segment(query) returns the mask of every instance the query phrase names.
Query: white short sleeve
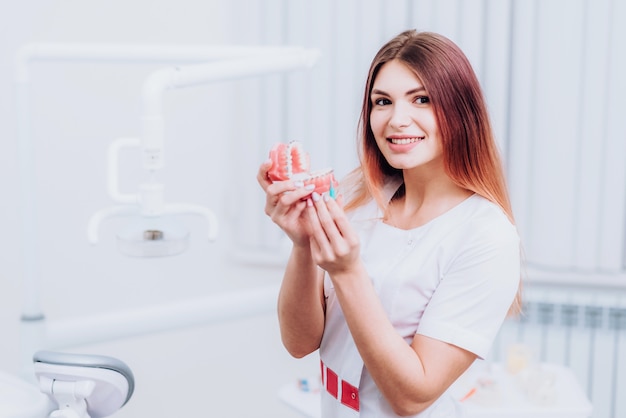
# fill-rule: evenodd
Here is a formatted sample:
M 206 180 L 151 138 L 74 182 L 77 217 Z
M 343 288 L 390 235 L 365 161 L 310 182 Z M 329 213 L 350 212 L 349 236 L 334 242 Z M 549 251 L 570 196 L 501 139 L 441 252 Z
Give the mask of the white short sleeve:
M 515 228 L 495 205 L 487 212 L 474 219 L 457 232 L 455 244 L 443 249 L 449 257 L 443 257 L 445 263 L 440 270 L 439 284 L 425 309 L 416 333 L 462 347 L 483 359 L 487 356 L 498 331 L 517 293 L 520 277 L 520 253 L 519 238 Z

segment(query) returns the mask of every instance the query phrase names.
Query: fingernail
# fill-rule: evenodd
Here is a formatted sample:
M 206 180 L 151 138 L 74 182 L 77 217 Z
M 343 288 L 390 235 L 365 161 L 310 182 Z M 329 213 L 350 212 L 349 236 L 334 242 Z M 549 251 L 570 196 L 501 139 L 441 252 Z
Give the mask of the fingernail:
M 310 200 L 312 199 L 306 199 L 306 206 L 308 207 L 312 207 L 313 205 L 312 201 Z
M 314 185 L 316 184 L 309 184 L 305 186 L 305 189 L 311 191 L 309 190 L 314 190 L 316 186 Z
M 300 188 L 304 186 L 304 183 L 301 181 L 295 181 L 294 183 L 294 187 L 296 188 Z
M 317 202 L 318 201 L 320 200 L 320 196 L 317 192 L 313 192 L 312 195 L 312 199 Z
M 323 199 L 326 203 L 327 202 L 330 200 L 330 196 L 326 193 L 324 193 L 323 195 Z

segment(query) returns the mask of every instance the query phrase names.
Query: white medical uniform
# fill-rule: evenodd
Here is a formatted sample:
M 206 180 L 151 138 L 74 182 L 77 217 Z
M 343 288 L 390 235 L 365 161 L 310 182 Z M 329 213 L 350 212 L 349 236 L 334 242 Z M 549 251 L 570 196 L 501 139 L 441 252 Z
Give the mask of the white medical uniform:
M 515 227 L 499 207 L 481 196 L 474 194 L 450 210 L 422 226 L 408 230 L 398 229 L 382 222 L 382 214 L 374 200 L 356 210 L 350 216 L 353 226 L 359 234 L 362 260 L 391 322 L 399 334 L 410 344 L 415 334 L 420 334 L 464 348 L 481 358 L 485 358 L 517 292 L 520 275 L 520 257 L 519 238 Z M 321 369 L 324 388 L 322 398 L 322 418 L 351 417 L 373 418 L 396 417 L 388 403 L 379 391 L 364 365 L 349 331 L 330 279 L 326 276 L 324 282 L 326 302 L 326 325 L 320 348 Z M 416 418 L 463 417 L 460 404 L 445 394 Z M 397 183 L 384 189 L 389 199 L 397 188 Z

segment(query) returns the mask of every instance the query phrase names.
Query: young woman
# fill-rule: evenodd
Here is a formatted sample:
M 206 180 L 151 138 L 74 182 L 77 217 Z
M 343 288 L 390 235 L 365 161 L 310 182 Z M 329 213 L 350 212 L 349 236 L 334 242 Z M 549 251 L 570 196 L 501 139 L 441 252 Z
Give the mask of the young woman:
M 323 382 L 322 417 L 393 417 L 397 416 L 442 417 L 463 416 L 458 402 L 445 393 L 452 383 L 478 358 L 485 358 L 508 311 L 516 306 L 520 274 L 520 248 L 499 156 L 479 83 L 466 57 L 453 42 L 435 33 L 405 31 L 384 45 L 374 58 L 367 78 L 360 123 L 360 166 L 342 182 L 342 195 L 336 200 L 313 193 L 301 183 L 290 181 L 272 183 L 266 176 L 272 162 L 262 163 L 257 179 L 267 195 L 265 211 L 294 243 L 279 294 L 278 312 L 283 343 L 292 356 L 301 357 L 319 349 Z

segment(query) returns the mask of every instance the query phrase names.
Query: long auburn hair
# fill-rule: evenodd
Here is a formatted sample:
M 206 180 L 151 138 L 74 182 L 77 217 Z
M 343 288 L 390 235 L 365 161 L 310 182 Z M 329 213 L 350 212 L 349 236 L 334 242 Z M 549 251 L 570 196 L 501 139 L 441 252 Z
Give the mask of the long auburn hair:
M 402 179 L 402 170 L 391 167 L 379 150 L 370 125 L 370 115 L 372 107 L 370 95 L 378 72 L 385 63 L 394 60 L 402 62 L 418 76 L 427 91 L 439 129 L 443 150 L 444 171 L 458 186 L 471 191 L 497 204 L 507 215 L 511 223 L 515 223 L 500 155 L 494 136 L 481 86 L 468 59 L 458 46 L 446 37 L 435 33 L 407 30 L 394 37 L 381 48 L 371 63 L 364 93 L 358 133 L 360 166 L 347 176 L 345 183 L 351 191 L 345 210 L 352 210 L 368 202 L 373 198 L 384 211 L 388 204 L 383 195 L 383 186 L 391 179 Z M 518 293 L 511 312 L 520 312 L 520 291 Z

